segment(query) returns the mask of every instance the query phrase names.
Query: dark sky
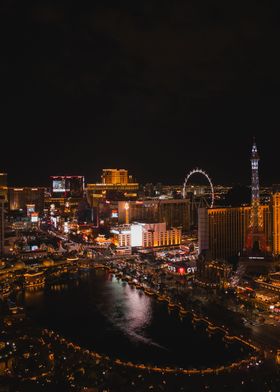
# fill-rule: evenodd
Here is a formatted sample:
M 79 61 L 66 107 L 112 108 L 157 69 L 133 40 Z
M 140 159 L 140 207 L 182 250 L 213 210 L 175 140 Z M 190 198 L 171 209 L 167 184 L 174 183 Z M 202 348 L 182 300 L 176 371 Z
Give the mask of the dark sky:
M 256 136 L 261 158 L 260 170 L 261 182 L 265 184 L 280 182 L 279 145 L 275 140 L 280 128 L 280 56 L 279 52 L 280 32 L 278 1 L 238 0 L 232 1 L 168 0 L 98 0 L 89 2 L 64 0 L 44 1 L 1 0 L 0 23 L 1 44 L 0 48 L 1 140 L 0 169 L 8 172 L 11 185 L 43 185 L 48 183 L 48 176 L 58 174 L 84 174 L 89 181 L 98 180 L 103 167 L 125 167 L 141 182 L 181 183 L 188 171 L 197 166 L 207 171 L 215 183 L 250 182 L 250 164 L 249 159 L 252 137 Z

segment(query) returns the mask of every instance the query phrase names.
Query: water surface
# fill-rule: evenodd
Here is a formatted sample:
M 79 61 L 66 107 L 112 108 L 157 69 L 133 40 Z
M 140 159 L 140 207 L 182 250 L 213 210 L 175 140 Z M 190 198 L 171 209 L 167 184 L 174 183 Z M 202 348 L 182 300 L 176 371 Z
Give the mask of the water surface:
M 135 362 L 184 367 L 211 367 L 224 364 L 246 356 L 247 349 L 237 343 L 232 343 L 227 346 L 223 341 L 221 334 L 216 334 L 210 338 L 203 324 L 195 326 L 192 324 L 190 316 L 181 319 L 176 310 L 169 311 L 166 304 L 160 302 L 118 279 L 113 275 L 100 269 L 82 274 L 79 279 L 73 280 L 34 291 L 26 291 L 23 297 L 28 315 L 43 327 L 48 327 L 82 346 L 110 356 L 112 358 L 119 358 Z

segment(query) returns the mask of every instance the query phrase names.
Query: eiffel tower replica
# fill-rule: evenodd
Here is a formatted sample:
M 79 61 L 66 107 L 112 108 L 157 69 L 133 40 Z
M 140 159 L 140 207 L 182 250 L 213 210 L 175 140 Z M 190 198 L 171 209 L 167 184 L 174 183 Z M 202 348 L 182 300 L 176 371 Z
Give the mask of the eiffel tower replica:
M 247 233 L 245 248 L 242 252 L 239 258 L 239 269 L 248 275 L 255 275 L 266 274 L 274 268 L 274 262 L 270 247 L 267 243 L 267 239 L 263 227 L 263 218 L 260 206 L 259 170 L 259 160 L 260 160 L 255 139 L 254 139 L 252 148 L 251 157 L 251 201 L 250 222 Z

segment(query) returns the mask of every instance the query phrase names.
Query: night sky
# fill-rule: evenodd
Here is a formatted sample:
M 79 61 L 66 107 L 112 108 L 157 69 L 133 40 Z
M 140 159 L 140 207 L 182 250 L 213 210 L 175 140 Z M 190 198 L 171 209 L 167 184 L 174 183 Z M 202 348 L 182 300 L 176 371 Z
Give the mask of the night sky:
M 182 183 L 187 172 L 198 166 L 207 171 L 215 183 L 250 183 L 250 166 L 249 157 L 253 136 L 256 136 L 261 157 L 260 174 L 262 184 L 280 183 L 279 146 L 274 139 L 279 132 L 280 124 L 280 57 L 279 53 L 280 31 L 278 1 L 238 0 L 233 1 L 217 0 L 210 1 L 194 0 L 147 0 L 45 1 L 1 0 L 0 21 L 1 45 L 0 49 L 1 139 L 0 169 L 8 172 L 10 185 L 48 185 L 48 175 L 63 174 L 84 174 L 88 181 L 98 181 L 102 167 L 126 168 L 141 182 Z

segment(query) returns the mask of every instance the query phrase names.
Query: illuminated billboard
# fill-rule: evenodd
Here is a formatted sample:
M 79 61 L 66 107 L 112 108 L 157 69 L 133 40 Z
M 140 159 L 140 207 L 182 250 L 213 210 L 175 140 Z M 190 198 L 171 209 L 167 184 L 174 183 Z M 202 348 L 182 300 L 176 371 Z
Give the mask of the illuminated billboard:
M 38 222 L 39 217 L 38 219 L 38 213 L 34 212 L 32 212 L 31 215 L 31 222 L 35 223 Z
M 60 179 L 58 180 L 53 180 L 53 187 L 52 185 L 53 192 L 65 192 L 70 190 L 71 189 L 66 189 L 66 180 L 64 179 Z
M 118 210 L 114 210 L 116 209 L 112 210 L 112 212 L 111 217 L 114 218 L 118 218 Z
M 63 193 L 67 195 L 67 196 L 76 197 L 81 197 L 83 196 L 84 188 L 84 177 L 82 176 L 52 176 L 51 179 L 51 184 L 52 192 L 54 195 L 58 195 Z
M 27 212 L 27 216 L 32 216 L 32 213 L 36 212 L 35 211 L 35 204 L 27 204 L 26 206 Z

